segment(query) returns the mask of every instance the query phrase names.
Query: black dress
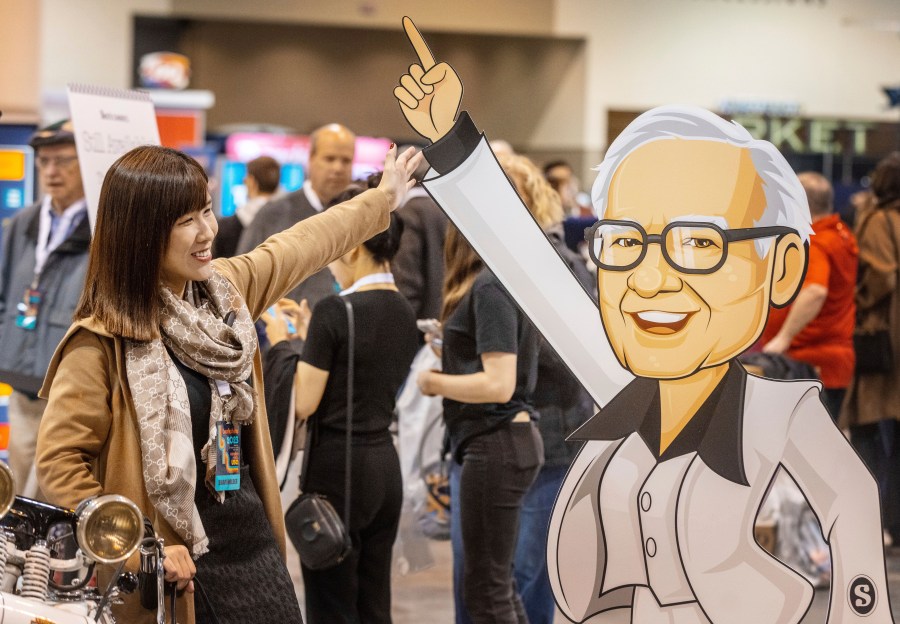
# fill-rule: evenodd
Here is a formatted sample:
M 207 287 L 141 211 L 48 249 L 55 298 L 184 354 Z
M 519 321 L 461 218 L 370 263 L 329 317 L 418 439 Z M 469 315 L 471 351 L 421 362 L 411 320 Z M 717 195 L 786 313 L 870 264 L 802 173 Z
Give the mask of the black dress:
M 211 391 L 207 378 L 173 358 L 186 384 L 190 404 L 197 473 L 195 503 L 209 540 L 209 551 L 196 561 L 196 577 L 204 589 L 221 624 L 266 624 L 303 623 L 292 581 L 261 501 L 251 479 L 249 465 L 242 464 L 240 490 L 226 492 L 224 504 L 217 502 L 204 484 L 205 466 L 200 452 L 208 436 L 208 424 L 211 407 Z M 211 620 L 204 601 L 195 593 L 196 623 L 202 624 Z

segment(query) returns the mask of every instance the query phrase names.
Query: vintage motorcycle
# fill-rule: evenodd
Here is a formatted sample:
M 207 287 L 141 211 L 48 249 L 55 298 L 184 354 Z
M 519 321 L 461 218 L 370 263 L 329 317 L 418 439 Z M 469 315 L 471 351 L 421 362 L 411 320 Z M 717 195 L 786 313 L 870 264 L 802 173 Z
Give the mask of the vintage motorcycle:
M 162 540 L 157 538 L 138 507 L 131 501 L 119 495 L 104 495 L 86 499 L 73 511 L 15 495 L 15 487 L 12 472 L 5 463 L 0 462 L 0 620 L 4 624 L 116 624 L 110 609 L 122 593 L 131 593 L 140 587 L 142 605 L 156 610 L 158 624 L 164 623 L 163 595 Z M 93 572 L 96 564 L 114 565 L 114 572 L 105 587 L 97 587 Z M 123 572 L 124 563 L 140 548 L 140 576 Z

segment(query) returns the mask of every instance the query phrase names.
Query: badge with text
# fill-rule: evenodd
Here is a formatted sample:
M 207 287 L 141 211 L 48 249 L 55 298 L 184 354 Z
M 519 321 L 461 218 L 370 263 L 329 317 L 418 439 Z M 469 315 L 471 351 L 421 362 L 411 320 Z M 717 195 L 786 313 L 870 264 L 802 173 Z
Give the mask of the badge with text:
M 22 301 L 17 307 L 18 313 L 16 319 L 16 326 L 23 329 L 32 330 L 36 329 L 36 323 L 42 298 L 42 293 L 38 290 L 34 288 L 27 288 Z
M 215 483 L 216 491 L 240 490 L 240 471 L 241 459 L 240 424 L 220 421 L 216 423 L 217 433 L 217 445 Z

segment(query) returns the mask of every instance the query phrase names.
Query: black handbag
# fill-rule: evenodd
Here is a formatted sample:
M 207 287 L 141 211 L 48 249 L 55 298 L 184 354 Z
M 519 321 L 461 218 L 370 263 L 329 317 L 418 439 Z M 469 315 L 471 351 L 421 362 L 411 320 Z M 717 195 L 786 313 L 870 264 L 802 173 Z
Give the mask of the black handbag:
M 326 497 L 317 493 L 304 491 L 308 465 L 308 460 L 312 445 L 308 442 L 305 449 L 300 479 L 301 494 L 289 507 L 285 515 L 286 531 L 299 556 L 302 565 L 311 570 L 324 570 L 340 564 L 351 552 L 352 544 L 348 530 L 350 520 L 352 424 L 353 406 L 353 377 L 355 336 L 353 310 L 351 304 L 344 299 L 348 317 L 348 356 L 346 426 L 345 487 L 344 516 L 342 520 Z M 311 436 L 313 427 L 308 427 Z

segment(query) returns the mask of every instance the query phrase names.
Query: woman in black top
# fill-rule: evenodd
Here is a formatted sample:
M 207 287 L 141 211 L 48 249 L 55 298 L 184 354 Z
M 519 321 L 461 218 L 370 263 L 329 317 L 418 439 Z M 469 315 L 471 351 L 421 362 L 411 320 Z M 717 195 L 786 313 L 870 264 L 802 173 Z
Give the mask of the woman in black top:
M 545 340 L 541 338 L 537 381 L 534 393 L 534 406 L 540 414 L 539 428 L 544 446 L 544 464 L 524 499 L 520 513 L 520 529 L 514 565 L 516 583 L 530 624 L 553 624 L 556 609 L 547 569 L 546 546 L 552 507 L 569 465 L 576 455 L 581 444 L 566 441 L 567 437 L 594 413 L 592 399 L 554 350 Z M 596 285 L 583 259 L 565 245 L 562 222 L 564 215 L 560 197 L 534 163 L 524 155 L 499 155 L 498 161 L 524 203 L 563 260 L 587 292 L 595 293 Z
M 417 380 L 424 394 L 444 396 L 444 417 L 449 434 L 454 461 L 461 465 L 458 491 L 452 491 L 453 504 L 459 507 L 464 565 L 462 584 L 466 611 L 474 623 L 528 623 L 511 575 L 518 527 L 518 515 L 521 501 L 543 463 L 543 449 L 531 398 L 537 375 L 538 348 L 537 333 L 493 274 L 483 268 L 482 262 L 454 227 L 449 228 L 445 246 L 446 271 L 444 292 L 442 372 L 424 371 Z
M 388 428 L 392 422 L 395 398 L 418 348 L 414 311 L 395 286 L 388 264 L 398 249 L 403 224 L 395 217 L 387 231 L 370 239 L 335 262 L 330 267 L 343 292 L 320 301 L 313 312 L 296 377 L 296 414 L 299 419 L 312 418 L 313 434 L 304 490 L 326 495 L 342 517 L 345 498 L 346 409 L 348 322 L 344 299 L 352 303 L 355 326 L 350 532 L 353 546 L 351 554 L 335 568 L 314 571 L 302 566 L 308 623 L 391 623 L 391 554 L 398 527 L 402 498 L 402 485 L 399 460 Z M 350 197 L 362 191 L 350 191 Z

